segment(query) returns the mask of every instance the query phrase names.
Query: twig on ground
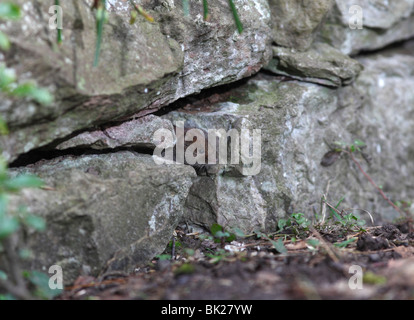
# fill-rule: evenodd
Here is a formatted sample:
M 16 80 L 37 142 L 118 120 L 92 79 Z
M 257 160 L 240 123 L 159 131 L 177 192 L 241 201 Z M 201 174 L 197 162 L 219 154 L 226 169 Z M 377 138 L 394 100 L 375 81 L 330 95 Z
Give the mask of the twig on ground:
M 385 200 L 395 209 L 398 213 L 403 214 L 399 208 L 385 195 L 381 188 L 376 185 L 376 184 L 369 175 L 365 172 L 360 164 L 355 158 L 352 153 L 352 152 L 345 150 L 341 150 L 344 152 L 348 154 L 353 162 L 357 165 L 358 168 L 364 175 L 368 180 L 378 191 Z
M 339 254 L 326 242 L 317 230 L 312 227 L 314 226 L 310 226 L 309 228 L 310 230 L 316 238 L 320 241 L 321 245 L 326 251 L 329 257 L 335 262 L 339 262 L 339 258 L 340 258 Z

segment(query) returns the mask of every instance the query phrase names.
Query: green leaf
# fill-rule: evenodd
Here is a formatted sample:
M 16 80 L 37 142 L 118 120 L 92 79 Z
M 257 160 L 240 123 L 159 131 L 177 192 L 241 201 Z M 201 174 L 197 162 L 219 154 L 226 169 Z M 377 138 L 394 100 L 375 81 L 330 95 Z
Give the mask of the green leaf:
M 204 21 L 208 21 L 209 17 L 209 13 L 208 2 L 207 0 L 203 0 L 203 19 Z
M 0 114 L 0 135 L 8 135 L 9 133 L 8 127 L 6 122 Z
M 340 221 L 342 221 L 342 219 L 334 209 L 330 208 L 329 207 L 330 210 L 336 218 Z
M 7 196 L 3 193 L 0 193 L 0 224 L 2 220 L 1 219 L 6 216 L 7 210 L 8 200 Z
M 362 146 L 366 146 L 366 144 L 362 141 L 358 139 L 354 141 L 354 144 L 357 146 L 361 147 Z
M 230 234 L 229 232 L 225 231 L 219 230 L 219 227 L 222 228 L 220 225 L 218 225 L 213 228 L 215 240 L 216 243 L 221 242 L 224 237 L 224 241 L 229 242 L 230 242 L 236 239 L 236 238 L 235 234 Z
M 8 38 L 4 33 L 0 31 L 0 49 L 5 50 L 6 50 L 6 51 L 10 49 L 10 42 Z
M 282 238 L 279 238 L 278 241 L 276 241 L 270 240 L 270 241 L 275 249 L 280 253 L 282 254 L 287 253 L 287 250 L 283 243 L 283 242 Z
M 19 223 L 16 217 L 10 217 L 6 215 L 0 219 L 0 239 L 4 238 L 15 232 L 18 228 L 19 227 Z
M 44 231 L 46 227 L 46 223 L 44 219 L 40 217 L 33 215 L 29 215 L 25 217 L 24 221 L 28 226 L 33 228 L 38 231 Z
M 307 239 L 307 244 L 308 244 L 313 247 L 315 248 L 319 246 L 320 244 L 318 240 L 316 239 L 309 239 L 308 241 Z
M 12 94 L 18 97 L 27 97 L 32 99 L 43 105 L 49 105 L 53 102 L 53 98 L 51 95 L 47 90 L 42 88 L 38 88 L 35 84 L 31 83 L 25 83 L 21 85 L 20 85 L 12 91 Z
M 32 251 L 29 249 L 21 249 L 19 253 L 20 258 L 24 260 L 32 259 L 33 257 L 33 251 Z
M 0 18 L 9 19 L 18 19 L 21 17 L 21 13 L 20 8 L 19 6 L 12 3 L 6 2 L 4 3 L 0 3 Z
M 230 235 L 226 237 L 225 241 L 230 243 L 231 242 L 235 240 L 236 240 L 236 235 L 234 234 L 228 234 Z
M 278 230 L 282 230 L 287 226 L 288 222 L 286 219 L 279 219 L 278 222 Z
M 215 237 L 220 238 L 224 238 L 230 236 L 230 234 L 228 232 L 224 232 L 219 230 L 220 231 L 217 231 L 214 235 Z
M 54 290 L 50 289 L 49 284 L 49 277 L 47 274 L 40 272 L 36 271 L 32 271 L 28 273 L 28 278 L 31 283 L 35 285 L 36 289 L 35 290 L 35 295 L 40 298 L 45 299 L 51 299 L 58 295 L 63 291 L 58 289 Z
M 38 188 L 43 186 L 44 185 L 43 181 L 39 178 L 33 175 L 26 174 L 22 174 L 5 182 L 5 186 L 8 190 L 16 192 L 24 188 Z
M 16 96 L 21 97 L 25 97 L 30 96 L 32 92 L 35 88 L 35 85 L 32 83 L 25 83 L 18 86 L 18 87 L 14 89 L 12 93 Z
M 220 225 L 216 223 L 214 224 L 210 227 L 210 231 L 213 236 L 215 236 L 217 232 L 222 231 L 223 231 L 223 227 Z
M 171 260 L 171 255 L 167 254 L 159 254 L 161 255 L 157 255 L 156 258 L 161 261 L 166 260 Z
M 267 238 L 267 236 L 261 232 L 257 230 L 258 231 L 254 231 L 255 235 L 256 233 L 257 238 Z
M 34 100 L 41 104 L 46 106 L 51 104 L 53 101 L 53 97 L 47 89 L 41 88 L 35 88 L 31 93 L 30 97 Z
M 305 216 L 303 213 L 295 213 L 291 215 L 295 220 L 298 225 L 303 228 L 307 228 L 310 224 L 310 222 Z
M 7 280 L 8 278 L 7 274 L 3 271 L 1 269 L 0 272 L 0 280 Z
M 3 65 L 0 65 L 0 89 L 3 91 L 7 91 L 7 86 L 8 86 L 16 81 L 16 75 L 14 70 L 9 68 L 7 68 Z
M 335 141 L 334 144 L 342 147 L 346 147 L 348 144 L 342 141 Z
M 232 228 L 232 230 L 235 235 L 236 236 L 240 238 L 242 238 L 246 237 L 245 233 L 239 228 L 235 227 L 236 228 Z

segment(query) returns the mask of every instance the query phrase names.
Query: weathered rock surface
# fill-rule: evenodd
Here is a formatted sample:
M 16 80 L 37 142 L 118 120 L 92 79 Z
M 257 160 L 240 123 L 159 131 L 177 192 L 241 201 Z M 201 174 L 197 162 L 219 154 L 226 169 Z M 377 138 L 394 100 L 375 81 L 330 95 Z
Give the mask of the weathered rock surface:
M 356 157 L 363 168 L 393 201 L 411 199 L 414 195 L 413 182 L 405 178 L 414 175 L 414 165 L 411 161 L 414 151 L 410 142 L 414 137 L 413 108 L 414 96 L 411 89 L 414 84 L 414 57 L 406 55 L 392 53 L 387 57 L 377 55 L 359 59 L 365 68 L 356 82 L 351 86 L 333 89 L 314 84 L 295 81 L 281 81 L 274 78 L 260 75 L 236 90 L 247 95 L 238 103 L 221 103 L 205 112 L 195 114 L 188 110 L 177 110 L 165 116 L 172 120 L 185 120 L 206 130 L 210 128 L 232 129 L 243 118 L 250 122 L 250 127 L 262 130 L 261 170 L 259 174 L 247 177 L 242 175 L 232 166 L 226 166 L 216 175 L 198 177 L 192 187 L 186 203 L 185 216 L 196 225 L 208 228 L 213 221 L 229 227 L 238 227 L 247 232 L 257 229 L 274 229 L 277 219 L 290 213 L 303 212 L 310 216 L 314 213 L 320 214 L 320 199 L 329 184 L 328 201 L 335 203 L 345 196 L 341 208 L 358 208 L 370 211 L 377 220 L 390 220 L 398 215 L 379 194 L 345 153 L 329 167 L 322 166 L 321 161 L 326 153 L 333 148 L 333 142 L 340 141 L 350 144 L 358 138 L 367 144 L 367 148 L 363 150 L 367 160 L 360 155 Z M 352 211 L 368 220 L 359 210 Z
M 174 129 L 171 122 L 152 115 L 149 115 L 138 119 L 124 122 L 117 126 L 110 127 L 106 129 L 89 132 L 84 132 L 70 139 L 63 142 L 56 146 L 56 149 L 63 150 L 70 148 L 83 148 L 100 150 L 107 149 L 111 149 L 123 147 L 144 148 L 154 148 L 162 142 L 154 140 L 154 135 L 157 130 L 164 129 L 174 133 Z
M 273 39 L 276 44 L 280 46 L 292 48 L 302 51 L 309 49 L 315 37 L 318 30 L 323 23 L 325 18 L 332 6 L 332 0 L 269 0 L 270 8 L 271 6 L 273 29 Z
M 49 225 L 44 234 L 30 234 L 28 246 L 36 253 L 32 268 L 41 269 L 57 263 L 63 267 L 66 281 L 70 282 L 81 272 L 96 274 L 103 269 L 129 271 L 163 251 L 179 221 L 209 228 L 214 221 L 226 227 L 237 227 L 248 233 L 254 230 L 275 230 L 278 219 L 292 213 L 320 213 L 320 196 L 326 192 L 328 201 L 335 203 L 344 197 L 341 207 L 368 209 L 375 218 L 391 219 L 397 215 L 344 153 L 329 166 L 323 167 L 320 162 L 336 140 L 350 144 L 357 139 L 365 141 L 364 157 L 356 155 L 362 167 L 393 201 L 414 199 L 414 185 L 407 177 L 414 175 L 413 119 L 414 93 L 414 46 L 408 45 L 400 50 L 350 59 L 346 54 L 375 49 L 414 35 L 413 0 L 402 0 L 398 2 L 336 0 L 331 11 L 332 0 L 248 0 L 235 2 L 245 30 L 239 36 L 227 0 L 210 1 L 210 22 L 202 21 L 202 1 L 192 3 L 190 17 L 183 15 L 180 1 L 145 0 L 140 3 L 156 18 L 153 24 L 139 16 L 136 25 L 129 25 L 129 4 L 125 1 L 111 0 L 98 68 L 92 68 L 95 38 L 95 16 L 88 6 L 92 2 L 62 1 L 64 16 L 64 43 L 56 49 L 54 31 L 47 28 L 49 4 L 15 0 L 22 5 L 25 17 L 21 21 L 3 23 L 0 28 L 10 36 L 13 46 L 11 51 L 0 55 L 0 60 L 15 69 L 20 80 L 34 79 L 54 93 L 55 103 L 49 107 L 1 96 L 0 110 L 11 131 L 9 136 L 0 138 L 0 148 L 9 163 L 20 155 L 44 146 L 43 153 L 55 146 L 67 156 L 17 169 L 39 175 L 49 187 L 43 190 L 26 190 L 17 201 L 27 204 L 30 211 L 44 217 Z M 159 142 L 153 140 L 153 133 L 161 127 L 172 131 L 176 120 L 186 121 L 189 127 L 207 129 L 262 130 L 258 172 L 246 175 L 247 164 L 241 162 L 210 167 L 199 176 L 187 165 L 156 165 L 151 157 L 116 148 L 154 148 Z M 202 90 L 248 77 L 264 66 L 282 77 L 261 73 L 220 96 L 225 89 L 219 89 L 217 101 L 178 109 L 172 102 Z M 360 3 L 364 11 L 364 29 L 349 29 L 349 6 Z M 95 154 L 73 157 L 69 155 L 75 149 L 94 149 Z M 272 40 L 278 45 L 273 48 L 274 60 L 268 65 L 272 55 Z M 154 115 L 149 115 L 168 105 L 168 109 Z
M 30 211 L 44 218 L 48 224 L 45 232 L 29 234 L 27 246 L 36 253 L 31 268 L 46 271 L 52 265 L 56 264 L 61 266 L 64 272 L 64 281 L 69 284 L 81 273 L 90 273 L 95 275 L 102 271 L 133 271 L 136 265 L 145 264 L 156 255 L 162 253 L 172 236 L 174 230 L 182 216 L 183 206 L 195 173 L 191 167 L 179 165 L 156 165 L 150 156 L 140 155 L 125 151 L 111 154 L 91 155 L 72 158 L 57 159 L 19 170 L 36 174 L 43 179 L 48 187 L 47 190 L 24 190 L 23 195 L 18 198 L 19 203 L 27 205 Z
M 269 61 L 271 54 L 270 11 L 266 0 L 247 1 L 237 7 L 245 31 L 239 36 L 227 0 L 219 0 L 210 3 L 211 21 L 206 23 L 202 19 L 202 3 L 192 3 L 191 16 L 185 17 L 180 6 L 169 1 L 144 1 L 143 5 L 155 18 L 156 23 L 150 23 L 140 15 L 134 25 L 129 24 L 131 9 L 126 1 L 114 0 L 109 2 L 109 20 L 105 25 L 99 67 L 93 68 L 96 34 L 96 23 L 95 14 L 89 7 L 92 2 L 62 1 L 64 43 L 56 49 L 56 31 L 48 28 L 50 3 L 17 0 L 23 10 L 23 18 L 19 21 L 9 21 L 0 27 L 10 38 L 14 48 L 0 58 L 10 67 L 15 68 L 19 80 L 34 79 L 40 85 L 48 88 L 55 97 L 55 103 L 49 106 L 41 106 L 29 101 L 16 101 L 2 96 L 0 110 L 12 133 L 8 137 L 0 139 L 0 146 L 6 159 L 11 161 L 21 154 L 72 134 L 111 121 L 125 120 L 135 114 L 144 115 L 182 97 L 198 92 L 203 89 L 234 81 L 253 74 Z
M 264 68 L 276 74 L 288 76 L 295 79 L 325 85 L 337 87 L 352 83 L 362 70 L 362 65 L 355 60 L 326 44 L 322 43 L 314 43 L 311 49 L 304 52 L 299 52 L 293 49 L 278 47 L 273 47 L 273 53 L 274 57 L 270 63 Z
M 346 54 L 355 54 L 363 50 L 368 51 L 382 48 L 392 43 L 407 39 L 414 36 L 414 0 L 387 1 L 377 0 L 335 0 L 335 4 L 325 23 L 321 28 L 318 38 L 328 43 L 337 48 Z M 355 12 L 349 9 L 354 5 L 358 5 L 362 10 L 363 22 L 362 29 L 351 29 L 349 23 L 353 24 Z

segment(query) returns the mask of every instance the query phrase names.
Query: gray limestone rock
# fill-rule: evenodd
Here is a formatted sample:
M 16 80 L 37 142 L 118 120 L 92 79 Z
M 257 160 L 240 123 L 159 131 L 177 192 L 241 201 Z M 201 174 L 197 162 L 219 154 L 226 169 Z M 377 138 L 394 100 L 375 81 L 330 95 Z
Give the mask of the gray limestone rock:
M 253 78 L 236 90 L 248 95 L 239 102 L 220 103 L 204 112 L 192 113 L 188 110 L 178 110 L 164 116 L 173 121 L 180 120 L 191 121 L 195 125 L 204 129 L 215 128 L 232 129 L 243 119 L 250 123 L 249 127 L 261 130 L 261 171 L 253 176 L 244 176 L 232 165 L 225 165 L 217 174 L 198 178 L 194 182 L 185 206 L 185 216 L 194 224 L 208 228 L 213 221 L 229 227 L 238 227 L 247 233 L 257 229 L 275 230 L 277 220 L 293 213 L 303 212 L 310 218 L 321 213 L 320 198 L 326 192 L 329 201 L 335 205 L 344 196 L 341 208 L 356 208 L 347 210 L 369 221 L 369 216 L 358 209 L 368 210 L 377 222 L 384 220 L 390 221 L 399 215 L 381 196 L 347 154 L 342 154 L 328 166 L 320 165 L 329 150 L 334 150 L 336 141 L 351 144 L 358 139 L 366 143 L 366 148 L 355 155 L 362 168 L 393 201 L 412 199 L 414 195 L 412 181 L 406 177 L 414 175 L 413 152 L 414 124 L 412 120 L 414 102 L 413 87 L 414 76 L 412 51 L 407 50 L 409 54 L 389 52 L 387 56 L 373 55 L 358 59 L 364 68 L 359 77 L 352 85 L 335 89 L 314 84 L 295 81 L 283 81 L 267 76 Z
M 292 48 L 301 51 L 309 49 L 315 37 L 317 32 L 323 23 L 325 18 L 332 6 L 333 0 L 269 0 L 269 2 L 272 14 L 273 32 L 273 39 L 276 44 L 280 46 Z
M 321 28 L 318 38 L 330 44 L 345 54 L 356 54 L 361 51 L 370 51 L 379 49 L 396 42 L 407 39 L 414 36 L 414 0 L 408 0 L 389 1 L 377 0 L 335 0 L 335 4 L 325 23 Z M 359 16 L 360 12 L 362 15 L 362 22 L 361 29 L 354 27 L 357 25 L 356 20 Z M 356 4 L 360 8 L 356 11 L 350 8 Z
M 19 203 L 25 205 L 29 211 L 45 219 L 47 224 L 46 232 L 32 233 L 27 237 L 27 246 L 36 254 L 28 268 L 38 270 L 48 270 L 50 266 L 56 264 L 62 266 L 65 283 L 71 283 L 83 270 L 87 270 L 95 276 L 101 272 L 123 271 L 132 272 L 136 266 L 146 263 L 156 255 L 163 252 L 183 214 L 183 207 L 195 173 L 191 167 L 180 165 L 156 165 L 151 156 L 140 155 L 125 151 L 118 153 L 61 158 L 37 164 L 29 168 L 23 168 L 16 171 L 34 173 L 44 180 L 47 187 L 43 189 L 25 189 L 20 197 L 12 199 L 15 206 Z
M 311 49 L 304 52 L 299 52 L 293 49 L 278 47 L 273 47 L 274 58 L 265 69 L 277 74 L 286 76 L 303 81 L 336 87 L 349 84 L 358 76 L 362 69 L 362 65 L 357 61 L 342 53 L 338 50 L 324 43 L 314 43 Z
M 61 46 L 56 46 L 56 31 L 48 27 L 50 3 L 43 1 L 32 2 L 16 0 L 21 6 L 23 15 L 20 21 L 8 21 L 0 26 L 0 30 L 9 36 L 13 48 L 0 57 L 0 62 L 5 62 L 8 67 L 14 68 L 20 81 L 33 80 L 53 94 L 55 101 L 52 105 L 43 106 L 30 101 L 12 99 L 1 95 L 0 110 L 10 129 L 10 136 L 0 138 L 0 146 L 4 156 L 10 163 L 19 155 L 79 132 L 111 121 L 124 121 L 135 115 L 142 116 L 155 111 L 178 99 L 211 87 L 235 81 L 253 74 L 269 61 L 271 54 L 270 10 L 266 0 L 250 0 L 236 5 L 245 31 L 239 35 L 227 0 L 219 0 L 210 3 L 211 21 L 205 22 L 202 18 L 202 3 L 193 3 L 190 16 L 185 16 L 180 5 L 164 6 L 157 0 L 145 1 L 142 5 L 156 20 L 152 24 L 139 15 L 135 24 L 130 25 L 130 7 L 128 2 L 118 0 L 108 1 L 109 7 L 108 21 L 105 25 L 98 67 L 93 67 L 96 37 L 96 14 L 85 1 L 62 1 L 63 19 L 63 42 Z
M 174 133 L 174 129 L 171 122 L 152 115 L 149 115 L 144 117 L 137 119 L 121 123 L 120 125 L 110 127 L 104 130 L 97 130 L 90 132 L 84 132 L 76 136 L 57 145 L 55 149 L 62 150 L 70 148 L 88 148 L 97 150 L 112 149 L 122 147 L 147 148 L 154 148 L 162 142 L 154 139 L 157 130 L 164 129 Z

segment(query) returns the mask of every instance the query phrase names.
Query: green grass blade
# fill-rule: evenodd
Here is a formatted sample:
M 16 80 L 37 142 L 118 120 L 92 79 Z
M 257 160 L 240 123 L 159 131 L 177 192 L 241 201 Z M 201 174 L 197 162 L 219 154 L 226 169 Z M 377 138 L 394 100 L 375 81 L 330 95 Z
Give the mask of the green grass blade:
M 94 65 L 95 68 L 98 65 L 102 39 L 103 23 L 103 19 L 99 19 L 99 20 L 97 23 L 97 38 L 95 50 Z
M 283 242 L 282 238 L 279 238 L 278 241 L 276 241 L 270 240 L 270 241 L 272 245 L 279 253 L 283 254 L 287 253 L 287 250 L 283 243 Z
M 345 198 L 346 197 L 342 197 L 338 203 L 335 207 L 337 210 L 338 208 L 341 203 Z
M 8 38 L 4 33 L 0 31 L 0 49 L 6 51 L 10 49 L 10 42 Z
M 330 209 L 331 211 L 336 218 L 340 221 L 342 221 L 342 219 L 338 214 L 336 211 L 331 208 Z
M 237 9 L 233 1 L 234 0 L 229 0 L 229 2 L 231 9 L 239 34 L 241 34 L 243 31 L 243 26 L 241 22 L 238 14 Z
M 103 27 L 105 22 L 106 10 L 106 0 L 101 0 L 101 2 L 99 6 L 96 14 L 97 20 L 97 38 L 95 50 L 94 65 L 94 67 L 98 66 L 102 40 L 103 32 Z
M 209 19 L 209 13 L 208 2 L 207 0 L 203 0 L 203 17 L 204 21 L 208 21 Z

